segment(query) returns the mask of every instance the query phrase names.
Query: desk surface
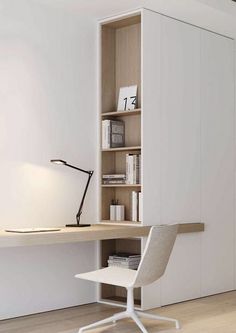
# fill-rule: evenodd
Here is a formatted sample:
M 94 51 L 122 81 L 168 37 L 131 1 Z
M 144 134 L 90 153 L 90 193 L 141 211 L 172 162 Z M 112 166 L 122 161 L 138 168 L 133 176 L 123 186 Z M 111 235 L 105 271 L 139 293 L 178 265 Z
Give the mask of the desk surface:
M 140 237 L 147 236 L 151 227 L 145 226 L 127 226 L 95 224 L 90 227 L 78 228 L 63 228 L 59 231 L 52 232 L 32 233 L 23 234 L 11 233 L 0 230 L 0 248 L 9 247 L 27 246 L 34 245 L 42 245 L 64 243 L 68 243 L 100 240 L 121 238 L 134 237 Z M 204 223 L 189 223 L 187 224 L 180 224 L 179 233 L 184 233 L 204 231 Z

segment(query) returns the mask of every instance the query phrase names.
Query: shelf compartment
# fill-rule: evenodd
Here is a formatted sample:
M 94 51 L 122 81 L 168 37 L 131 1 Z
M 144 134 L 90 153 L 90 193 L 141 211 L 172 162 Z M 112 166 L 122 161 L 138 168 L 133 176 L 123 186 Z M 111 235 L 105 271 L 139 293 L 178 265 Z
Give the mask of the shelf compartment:
M 120 116 L 119 119 L 120 120 L 124 122 L 125 130 L 125 138 L 124 147 L 140 147 L 141 145 L 141 118 L 140 116 L 136 114 L 131 117 Z M 102 121 L 101 124 L 102 126 Z M 121 148 L 123 147 L 118 147 Z
M 101 163 L 102 161 L 101 170 L 101 177 L 102 175 L 111 174 L 126 174 L 126 154 L 129 153 L 129 150 L 112 150 L 112 149 L 108 151 L 103 151 L 101 154 Z M 140 154 L 142 150 L 132 150 L 132 153 L 136 154 L 134 153 Z
M 136 109 L 128 111 L 121 111 L 117 110 L 119 111 L 106 112 L 102 113 L 101 116 L 102 118 L 107 117 L 121 117 L 126 116 L 124 117 L 128 116 L 139 115 L 141 114 L 141 109 L 139 108 L 140 109 Z
M 118 252 L 137 253 L 137 254 L 141 253 L 141 239 L 133 238 L 126 239 L 121 239 L 105 240 L 101 241 L 101 258 L 100 267 L 107 267 L 107 261 L 110 255 Z M 105 284 L 101 284 L 101 300 L 108 302 L 113 302 L 126 303 L 127 297 L 127 293 L 125 288 Z M 141 305 L 141 288 L 137 288 L 134 292 L 135 305 Z
M 110 255 L 118 252 L 137 253 L 141 253 L 141 239 L 136 239 L 138 238 L 133 239 L 129 238 L 130 239 L 119 239 L 107 240 L 101 241 L 101 267 L 107 267 L 107 261 Z M 126 289 L 121 287 L 113 286 L 114 285 L 101 284 L 101 298 L 105 301 L 113 301 L 117 302 L 126 303 L 127 295 Z M 135 304 L 140 306 L 141 302 L 141 288 L 136 288 L 134 294 Z
M 141 186 L 139 185 L 123 185 L 118 186 L 118 185 L 113 186 L 109 185 L 102 185 L 102 192 L 101 213 L 100 220 L 102 221 L 106 221 L 110 220 L 110 205 L 112 201 L 113 200 L 117 200 L 120 205 L 124 205 L 125 207 L 125 221 L 131 221 L 132 217 L 131 212 L 131 206 L 132 208 L 131 202 L 132 192 L 133 190 L 137 191 L 141 191 Z
M 127 25 L 115 25 L 105 24 L 101 26 L 102 44 L 101 61 L 102 69 L 101 74 L 102 92 L 102 109 L 104 113 L 110 113 L 110 110 L 116 110 L 120 87 L 134 85 L 138 85 L 138 101 L 137 108 L 140 109 L 141 105 L 141 15 L 136 15 L 134 23 Z
M 116 148 L 102 149 L 102 152 L 114 152 L 118 151 L 116 152 L 123 151 L 139 151 L 141 150 L 141 146 L 133 146 L 129 147 L 120 147 Z
M 110 255 L 111 255 L 118 252 L 124 252 L 132 254 L 141 254 L 141 238 L 122 238 L 120 239 L 116 239 L 102 240 L 101 243 L 101 258 L 100 267 L 107 267 L 107 261 Z

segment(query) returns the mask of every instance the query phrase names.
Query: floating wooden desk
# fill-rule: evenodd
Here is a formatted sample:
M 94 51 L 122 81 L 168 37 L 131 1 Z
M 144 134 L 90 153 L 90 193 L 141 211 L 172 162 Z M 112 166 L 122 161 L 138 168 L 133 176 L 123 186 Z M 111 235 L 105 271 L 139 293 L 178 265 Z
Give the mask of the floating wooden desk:
M 149 232 L 150 228 L 149 226 L 126 226 L 94 224 L 90 227 L 78 228 L 63 228 L 59 231 L 53 232 L 31 233 L 23 234 L 4 232 L 6 231 L 0 231 L 0 248 L 11 247 L 25 246 L 54 244 L 63 243 L 68 243 L 112 239 L 134 237 L 140 237 L 147 236 Z M 179 233 L 184 233 L 197 232 L 204 231 L 204 223 L 190 223 L 188 224 L 180 224 Z

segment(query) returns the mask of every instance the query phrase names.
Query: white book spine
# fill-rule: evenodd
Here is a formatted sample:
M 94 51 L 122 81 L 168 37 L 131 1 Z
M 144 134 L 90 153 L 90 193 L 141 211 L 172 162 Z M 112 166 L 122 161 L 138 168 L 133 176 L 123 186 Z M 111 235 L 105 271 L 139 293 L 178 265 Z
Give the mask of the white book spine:
M 139 167 L 138 174 L 139 172 L 138 179 L 138 183 L 141 184 L 142 184 L 141 175 L 141 164 L 142 160 L 141 157 L 141 153 L 139 156 Z
M 134 184 L 134 170 L 133 163 L 134 157 L 133 155 L 129 155 L 129 170 L 130 174 L 129 178 L 130 180 L 130 184 Z
M 102 121 L 102 149 L 109 149 L 110 147 L 110 120 L 106 120 Z
M 134 191 L 132 191 L 132 220 L 133 222 L 137 222 L 138 220 L 138 209 L 137 211 L 138 207 L 138 192 Z
M 102 149 L 106 149 L 106 145 L 105 130 L 105 123 L 106 122 L 102 121 Z
M 126 182 L 127 184 L 131 184 L 131 183 L 130 174 L 131 176 L 130 167 L 130 155 L 128 154 L 126 154 Z
M 138 202 L 138 221 L 140 221 L 141 223 L 143 216 L 142 217 L 143 208 L 143 201 L 142 192 L 139 192 L 138 195 L 139 195 Z
M 107 147 L 108 149 L 111 148 L 111 122 L 109 119 L 107 122 Z
M 137 155 L 133 155 L 133 162 L 132 160 L 133 164 L 133 184 L 137 184 Z

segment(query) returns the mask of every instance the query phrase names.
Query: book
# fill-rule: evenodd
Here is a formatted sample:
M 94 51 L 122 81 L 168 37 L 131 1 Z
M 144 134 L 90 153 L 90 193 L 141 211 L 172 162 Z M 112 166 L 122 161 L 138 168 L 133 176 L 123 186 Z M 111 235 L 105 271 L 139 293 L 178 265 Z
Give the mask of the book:
M 133 222 L 137 222 L 138 220 L 138 192 L 134 191 L 133 190 L 131 196 L 132 194 L 131 204 L 132 202 L 131 211 L 131 219 Z
M 131 269 L 137 269 L 141 260 L 141 254 L 137 254 L 121 253 L 117 253 L 113 255 L 110 255 L 107 262 L 108 262 L 108 266 L 114 266 Z
M 106 184 L 126 184 L 126 180 L 124 179 L 118 179 L 114 180 L 103 180 L 103 184 L 105 185 Z
M 134 264 L 124 263 L 115 263 L 109 260 L 108 261 L 108 265 L 109 267 L 113 266 L 118 267 L 130 269 L 134 269 L 134 270 L 138 268 L 139 264 L 139 263 Z
M 120 259 L 113 259 L 109 257 L 109 260 L 113 261 L 115 263 L 117 262 L 121 263 L 119 262 L 128 263 L 134 263 L 134 264 L 138 262 L 140 262 L 140 258 L 127 259 L 125 260 L 118 258 Z
M 138 221 L 140 221 L 141 223 L 142 219 L 142 209 L 143 206 L 142 199 L 143 201 L 142 192 L 139 192 L 138 201 Z
M 125 129 L 124 122 L 120 120 L 103 120 L 102 123 L 102 149 L 106 149 L 119 147 L 123 147 L 125 143 Z
M 103 175 L 102 178 L 105 179 L 113 179 L 120 178 L 125 179 L 126 177 L 126 175 L 124 174 L 105 174 L 107 175 Z
M 110 126 L 110 121 L 108 120 L 103 120 L 102 123 L 102 149 L 106 149 L 110 148 L 110 136 L 109 132 Z
M 140 163 L 141 159 L 140 154 L 126 154 L 126 183 L 129 184 L 139 184 L 140 182 L 140 178 L 141 168 Z
M 117 253 L 109 256 L 110 259 L 114 259 L 117 258 L 125 260 L 135 258 L 141 258 L 141 254 L 132 254 L 126 253 L 120 252 L 122 253 Z

